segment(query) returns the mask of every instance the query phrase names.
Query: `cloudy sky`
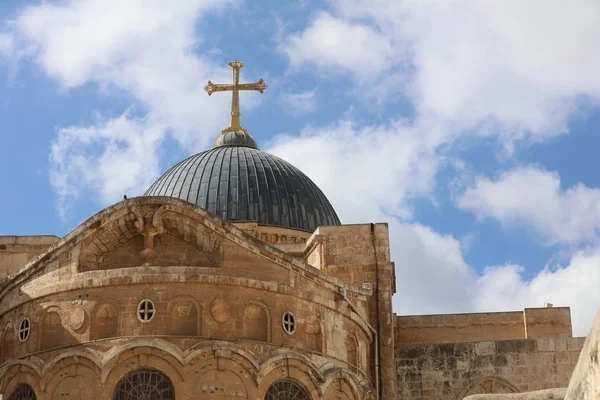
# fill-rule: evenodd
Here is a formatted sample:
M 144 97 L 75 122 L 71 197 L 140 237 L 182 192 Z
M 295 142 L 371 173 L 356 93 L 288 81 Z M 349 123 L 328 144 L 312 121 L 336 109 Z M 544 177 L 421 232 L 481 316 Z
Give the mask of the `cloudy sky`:
M 600 78 L 600 3 L 596 0 L 474 1 L 348 0 L 282 2 L 278 0 L 130 0 L 30 1 L 4 0 L 0 6 L 0 116 L 3 126 L 0 134 L 1 208 L 0 235 L 66 234 L 97 211 L 127 196 L 140 195 L 169 165 L 207 148 L 228 122 L 229 95 L 219 94 L 208 97 L 202 89 L 208 80 L 226 83 L 230 80 L 229 60 L 243 60 L 242 81 L 266 80 L 270 87 L 264 94 L 242 94 L 242 122 L 263 149 L 292 162 L 310 176 L 331 200 L 343 223 L 388 222 L 398 284 L 394 300 L 395 312 L 407 314 L 514 310 L 551 304 L 571 307 L 575 335 L 586 335 L 600 304 Z

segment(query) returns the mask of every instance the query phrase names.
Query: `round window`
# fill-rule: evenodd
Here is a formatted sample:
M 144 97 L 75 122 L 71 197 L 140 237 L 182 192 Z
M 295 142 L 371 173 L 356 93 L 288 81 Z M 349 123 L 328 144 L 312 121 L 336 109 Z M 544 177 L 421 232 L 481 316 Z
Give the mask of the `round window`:
M 137 310 L 138 319 L 142 322 L 149 322 L 153 317 L 155 313 L 154 303 L 150 300 L 146 299 L 140 302 L 138 306 L 138 312 Z
M 282 319 L 282 324 L 284 331 L 288 334 L 292 334 L 295 332 L 296 324 L 294 315 L 291 312 L 287 311 L 283 314 Z
M 30 320 L 26 318 L 21 321 L 21 322 L 19 326 L 18 337 L 21 342 L 25 342 L 28 338 L 30 334 L 30 329 L 31 327 Z

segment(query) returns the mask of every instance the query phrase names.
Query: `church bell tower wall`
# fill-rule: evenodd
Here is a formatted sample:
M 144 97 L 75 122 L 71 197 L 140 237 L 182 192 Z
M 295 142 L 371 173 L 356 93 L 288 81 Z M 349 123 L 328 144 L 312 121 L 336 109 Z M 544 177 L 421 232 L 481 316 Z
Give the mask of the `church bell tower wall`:
M 377 339 L 379 349 L 373 352 L 370 364 L 373 369 L 373 375 L 378 377 L 382 400 L 396 398 L 394 351 L 394 321 L 392 311 L 392 296 L 395 292 L 395 266 L 390 260 L 389 231 L 386 223 L 319 227 L 308 240 L 304 252 L 307 263 L 329 275 L 340 279 L 346 284 L 373 289 L 373 294 L 367 303 L 369 324 L 378 332 Z
M 4 279 L 22 267 L 33 258 L 46 250 L 60 240 L 57 236 L 0 236 L 0 279 Z

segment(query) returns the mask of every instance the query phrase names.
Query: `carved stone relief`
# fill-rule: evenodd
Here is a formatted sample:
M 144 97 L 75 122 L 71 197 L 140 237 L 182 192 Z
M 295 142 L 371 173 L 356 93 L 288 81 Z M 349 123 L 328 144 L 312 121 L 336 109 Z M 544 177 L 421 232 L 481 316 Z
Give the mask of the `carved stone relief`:
M 230 316 L 230 305 L 226 300 L 221 298 L 217 298 L 212 302 L 211 307 L 211 313 L 214 319 L 219 323 L 224 323 L 229 320 Z

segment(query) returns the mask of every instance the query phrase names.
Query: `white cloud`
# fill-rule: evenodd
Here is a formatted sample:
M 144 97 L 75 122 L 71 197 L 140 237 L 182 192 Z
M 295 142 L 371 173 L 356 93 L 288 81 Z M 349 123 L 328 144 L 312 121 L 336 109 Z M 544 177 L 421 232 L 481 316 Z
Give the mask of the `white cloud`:
M 214 66 L 208 59 L 193 53 L 193 48 L 202 37 L 196 37 L 195 26 L 201 16 L 229 3 L 215 0 L 181 0 L 176 7 L 158 0 L 108 1 L 83 0 L 62 2 L 58 4 L 45 3 L 25 8 L 11 25 L 13 29 L 6 40 L 0 39 L 0 47 L 10 50 L 11 46 L 28 49 L 27 56 L 66 90 L 72 90 L 88 83 L 96 84 L 105 94 L 117 90 L 125 93 L 140 105 L 109 122 L 101 117 L 95 125 L 60 128 L 53 146 L 51 161 L 51 181 L 59 196 L 58 205 L 68 204 L 88 183 L 105 204 L 120 199 L 123 193 L 139 194 L 144 184 L 157 175 L 159 162 L 156 152 L 160 139 L 170 135 L 187 150 L 204 148 L 217 132 L 227 126 L 227 96 L 208 96 L 202 89 L 208 79 L 215 81 L 231 79 L 227 65 Z M 116 173 L 110 164 L 117 161 L 131 166 L 129 173 Z M 82 162 L 81 153 L 94 160 L 86 164 L 86 171 L 74 167 Z M 257 101 L 249 95 L 246 107 Z M 149 158 L 156 163 L 148 169 Z M 116 133 L 116 127 L 124 131 Z
M 457 198 L 457 203 L 460 208 L 472 211 L 480 218 L 493 218 L 509 226 L 524 226 L 533 230 L 549 243 L 577 244 L 596 241 L 600 225 L 600 189 L 589 188 L 581 183 L 567 189 L 562 189 L 559 175 L 535 166 L 524 166 L 505 172 L 493 181 L 484 177 L 478 178 L 473 187 L 469 188 Z
M 571 259 L 569 265 L 552 270 L 547 267 L 541 271 L 531 280 L 524 279 L 522 275 L 524 270 L 521 266 L 509 265 L 488 268 L 481 277 L 477 280 L 474 291 L 476 295 L 473 300 L 478 311 L 499 310 L 518 310 L 524 307 L 540 307 L 546 302 L 552 303 L 556 306 L 570 306 L 573 326 L 574 336 L 586 336 L 591 328 L 596 314 L 600 306 L 600 299 L 597 294 L 600 283 L 600 247 L 587 252 L 578 252 Z
M 310 113 L 316 111 L 316 101 L 315 96 L 316 92 L 314 90 L 298 93 L 285 93 L 281 94 L 281 102 L 285 107 L 285 111 L 293 115 L 300 115 Z
M 390 215 L 408 219 L 412 217 L 412 210 L 408 200 L 429 194 L 435 184 L 435 175 L 443 158 L 435 153 L 436 143 L 425 133 L 400 121 L 393 121 L 385 125 L 358 127 L 350 120 L 344 120 L 330 126 L 319 128 L 305 128 L 299 137 L 284 135 L 277 136 L 267 151 L 277 155 L 297 166 L 315 181 L 333 203 L 337 211 L 344 223 L 361 222 L 368 221 L 374 210 L 383 210 Z
M 600 247 L 587 252 L 577 252 L 566 266 L 551 268 L 547 266 L 530 279 L 524 278 L 525 269 L 517 265 L 505 265 L 486 268 L 482 274 L 478 274 L 463 258 L 459 241 L 450 235 L 443 235 L 419 224 L 401 224 L 392 220 L 390 227 L 392 258 L 396 262 L 397 292 L 393 300 L 394 312 L 400 315 L 407 314 L 519 311 L 527 307 L 542 307 L 546 301 L 558 306 L 570 306 L 574 336 L 584 336 L 588 334 L 600 305 L 600 299 L 597 294 L 600 283 Z
M 368 82 L 364 89 L 407 91 L 413 100 L 419 117 L 444 123 L 449 134 L 475 128 L 481 134 L 497 133 L 509 149 L 519 138 L 539 141 L 566 131 L 568 119 L 581 103 L 592 102 L 596 104 L 600 98 L 600 55 L 596 50 L 600 29 L 600 4 L 594 0 L 586 0 L 567 5 L 562 1 L 450 1 L 441 5 L 437 1 L 339 0 L 334 2 L 335 15 L 319 14 L 304 30 L 289 37 L 284 50 L 293 65 L 309 63 L 325 69 L 349 70 L 361 76 L 360 83 Z
M 327 13 L 323 12 L 318 14 L 309 27 L 304 31 L 291 36 L 282 44 L 281 48 L 287 55 L 292 65 L 296 67 L 308 62 L 324 68 L 342 68 L 356 73 L 361 76 L 366 76 L 370 74 L 375 74 L 387 68 L 386 62 L 391 55 L 391 46 L 388 39 L 369 27 L 361 24 L 348 23 L 342 20 L 333 17 Z
M 140 193 L 151 184 L 150 178 L 159 174 L 159 160 L 157 148 L 163 135 L 164 129 L 161 125 L 148 119 L 135 119 L 125 113 L 117 118 L 105 120 L 99 117 L 97 125 L 76 127 L 59 128 L 58 137 L 52 145 L 50 159 L 53 167 L 50 173 L 50 179 L 60 199 L 58 207 L 61 218 L 68 219 L 71 209 L 81 192 L 92 191 L 100 194 L 100 201 L 106 203 L 122 197 L 125 194 Z M 102 148 L 103 152 L 96 152 L 97 148 Z

